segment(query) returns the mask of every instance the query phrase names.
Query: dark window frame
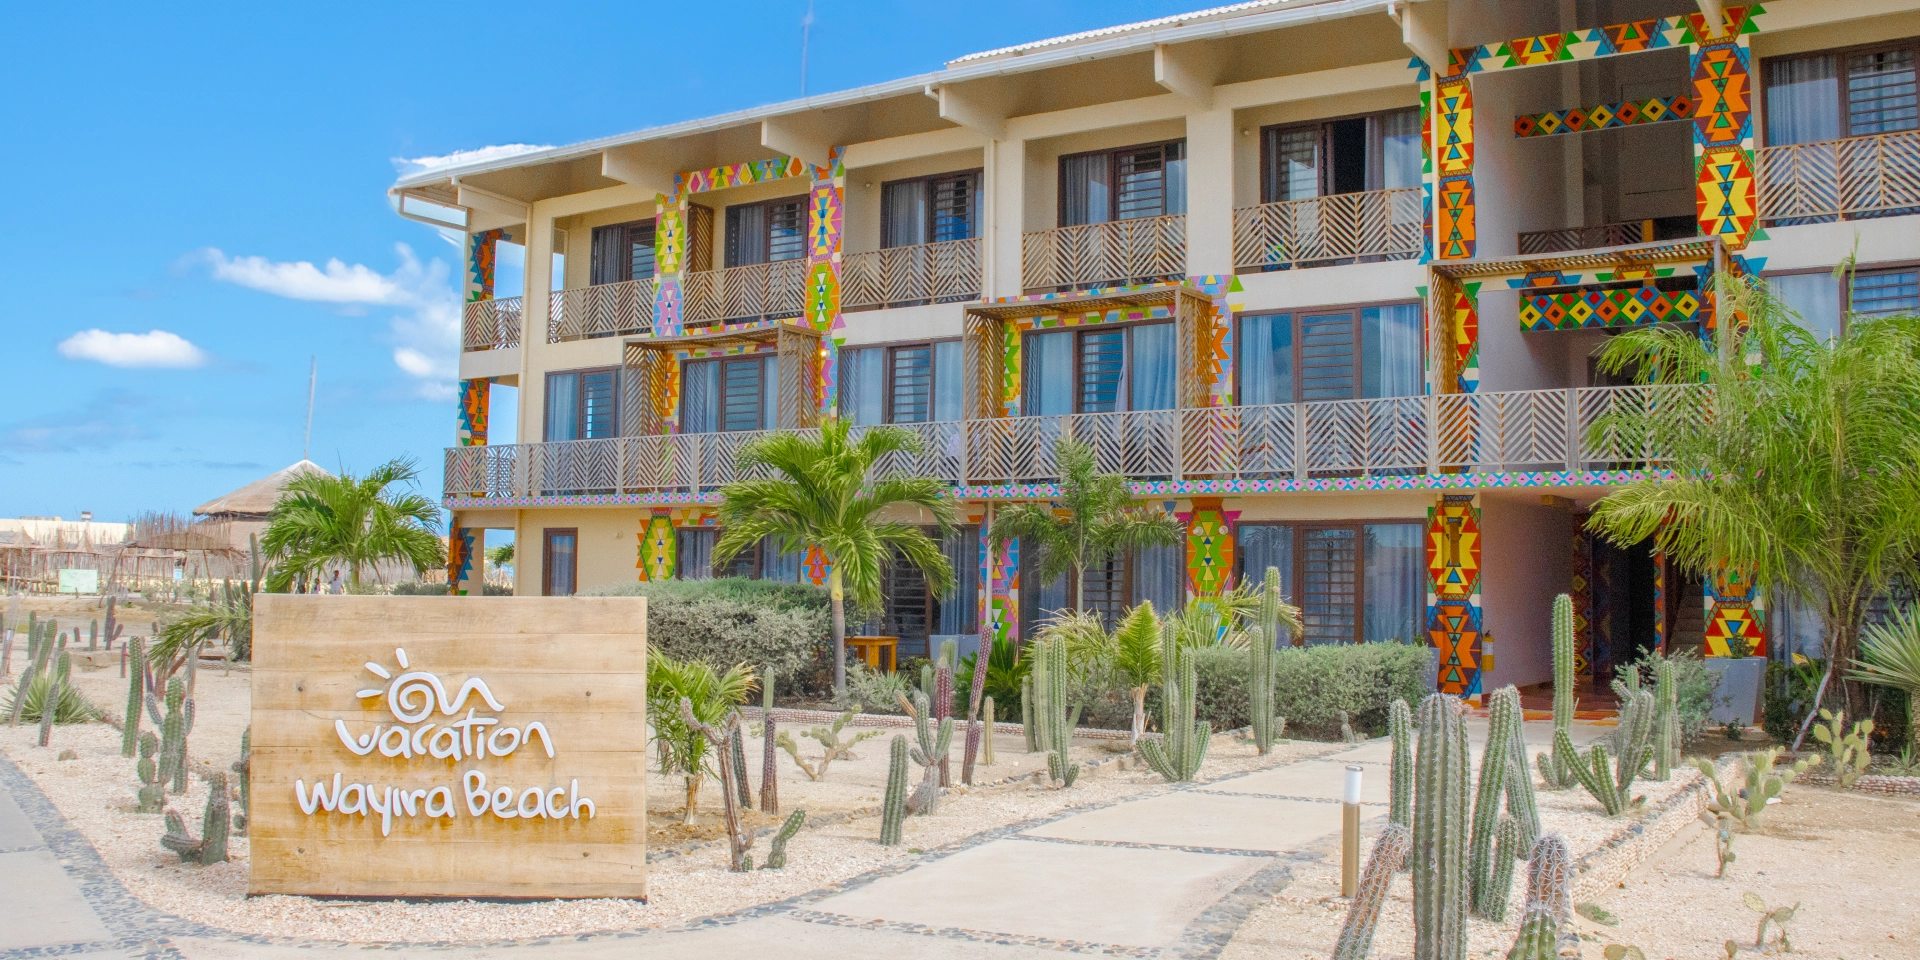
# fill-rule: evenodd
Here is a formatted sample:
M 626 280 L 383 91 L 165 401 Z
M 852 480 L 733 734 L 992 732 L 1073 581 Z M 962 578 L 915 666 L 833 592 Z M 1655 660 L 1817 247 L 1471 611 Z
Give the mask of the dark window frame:
M 1240 529 L 1244 527 L 1269 527 L 1288 528 L 1291 536 L 1291 552 L 1292 569 L 1287 577 L 1294 594 L 1285 600 L 1304 611 L 1303 599 L 1306 571 L 1305 543 L 1307 530 L 1349 530 L 1353 532 L 1355 556 L 1353 602 L 1353 638 L 1350 642 L 1356 644 L 1367 642 L 1364 638 L 1366 626 L 1366 528 L 1372 526 L 1407 526 L 1425 528 L 1425 521 L 1414 519 L 1379 518 L 1364 519 L 1242 521 L 1234 525 L 1236 545 Z M 1234 584 L 1244 583 L 1250 572 L 1245 569 L 1245 557 L 1236 549 L 1234 572 Z M 1292 646 L 1305 646 L 1305 636 L 1292 638 Z
M 1120 192 L 1119 185 L 1121 155 L 1128 152 L 1158 147 L 1180 146 L 1182 153 L 1181 162 L 1188 160 L 1185 152 L 1187 137 L 1178 137 L 1060 155 L 1056 162 L 1056 226 L 1067 227 L 1067 161 L 1084 157 L 1104 155 L 1106 159 L 1108 192 L 1108 208 L 1106 222 L 1119 221 Z M 1165 189 L 1163 186 L 1162 216 L 1170 215 L 1165 212 Z
M 902 246 L 924 245 L 936 242 L 936 200 L 933 190 L 938 182 L 966 178 L 972 181 L 972 200 L 969 218 L 969 235 L 952 240 L 979 239 L 985 199 L 983 194 L 984 168 L 975 168 L 883 181 L 880 185 L 881 206 L 880 223 L 880 249 L 897 249 Z M 894 214 L 887 187 L 925 181 L 928 185 L 925 201 L 925 231 L 919 243 L 889 247 L 886 242 Z
M 542 442 L 569 442 L 552 440 L 548 434 L 551 417 L 553 391 L 551 387 L 554 378 L 560 376 L 573 376 L 583 379 L 589 375 L 610 374 L 614 380 L 611 394 L 612 411 L 612 432 L 603 436 L 587 436 L 587 395 L 584 389 L 576 387 L 574 400 L 575 408 L 573 417 L 580 440 L 618 438 L 621 434 L 621 418 L 624 412 L 621 394 L 622 367 L 615 365 L 548 371 L 543 378 Z
M 1120 616 L 1146 599 L 1139 594 L 1136 573 L 1138 550 L 1126 548 L 1110 556 L 1105 563 L 1112 565 L 1111 577 L 1103 570 L 1100 579 L 1118 586 L 1114 593 L 1119 597 L 1110 604 L 1102 603 L 1089 607 L 1089 611 L 1100 615 L 1111 630 Z M 1032 561 L 1023 553 L 1018 563 L 1021 580 L 1019 618 L 1022 624 L 1040 624 L 1044 612 L 1038 608 L 1038 592 L 1046 586 L 1038 579 L 1037 570 L 1026 566 Z M 1068 573 L 1063 575 L 1065 610 L 1082 606 L 1077 586 Z M 1170 611 L 1156 607 L 1155 613 L 1162 616 L 1183 610 L 1187 602 L 1183 584 L 1178 607 Z M 1086 579 L 1093 582 L 1095 568 L 1089 566 Z M 1184 541 L 1179 546 L 1184 554 Z
M 644 277 L 633 276 L 633 252 L 635 234 L 643 230 L 646 236 L 646 245 L 657 253 L 656 241 L 657 218 L 650 217 L 642 219 L 592 227 L 590 235 L 589 286 L 596 286 L 641 279 L 652 280 L 655 276 L 651 273 Z M 625 256 L 617 257 L 609 262 L 617 275 L 616 279 L 593 279 L 602 275 L 602 236 L 612 236 L 615 230 L 619 231 L 618 245 L 624 250 Z
M 726 268 L 806 259 L 808 218 L 808 195 L 803 193 L 744 203 L 728 205 L 723 213 L 725 230 L 723 262 Z M 773 208 L 792 206 L 797 209 L 798 255 L 777 260 L 772 258 L 774 220 L 772 216 Z M 748 263 L 740 262 L 739 212 L 751 208 L 762 208 L 762 259 Z
M 1359 119 L 1372 120 L 1391 114 L 1419 110 L 1419 105 L 1407 106 L 1298 121 L 1293 121 L 1264 125 L 1259 130 L 1258 172 L 1261 203 L 1276 202 L 1272 151 L 1278 136 L 1285 131 L 1316 130 L 1316 158 L 1317 198 L 1334 195 L 1330 178 L 1333 170 L 1330 126 L 1335 123 Z M 1385 159 L 1380 137 L 1376 136 L 1376 128 L 1370 125 L 1368 134 L 1365 181 L 1371 185 L 1358 192 L 1384 189 Z
M 1870 264 L 1859 267 L 1844 281 L 1836 283 L 1839 299 L 1840 330 L 1842 335 L 1846 332 L 1852 311 L 1852 282 L 1858 277 L 1889 273 L 1920 271 L 1920 260 L 1905 260 Z M 1764 271 L 1762 279 L 1781 277 L 1813 275 L 1831 275 L 1833 267 L 1811 267 Z
M 1822 57 L 1840 58 L 1837 68 L 1837 97 L 1832 106 L 1840 120 L 1841 140 L 1853 137 L 1848 97 L 1849 87 L 1844 58 L 1862 54 L 1906 50 L 1915 55 L 1916 77 L 1920 79 L 1920 36 L 1908 37 L 1760 58 L 1755 71 L 1752 86 L 1754 90 L 1753 109 L 1760 113 L 1761 147 L 1773 146 L 1771 120 L 1765 108 L 1769 87 L 1766 81 L 1771 63 Z
M 772 352 L 712 357 L 690 357 L 679 360 L 678 376 L 680 384 L 678 419 L 683 428 L 686 422 L 687 382 L 687 368 L 694 364 L 714 362 L 720 365 L 719 389 L 713 398 L 720 406 L 715 412 L 716 433 L 760 431 L 778 429 L 779 413 L 778 409 L 769 409 L 765 398 L 769 385 L 768 367 L 777 363 L 779 354 Z M 747 430 L 727 430 L 724 425 L 725 370 L 728 363 L 750 362 L 761 363 L 761 389 L 757 392 L 760 426 Z
M 929 419 L 909 423 L 927 423 L 942 422 L 933 418 L 937 411 L 940 386 L 938 356 L 938 345 L 944 343 L 964 343 L 963 338 L 953 337 L 901 343 L 875 344 L 868 346 L 885 349 L 883 369 L 883 422 L 890 425 L 899 423 L 895 416 L 895 390 L 896 384 L 894 359 L 899 351 L 925 348 L 928 352 L 928 380 L 927 399 Z M 964 387 L 964 371 L 962 377 Z
M 1084 414 L 1081 384 L 1082 342 L 1084 335 L 1111 332 L 1117 329 L 1125 333 L 1122 368 L 1119 374 L 1119 397 L 1114 411 L 1093 411 L 1118 413 L 1133 412 L 1132 381 L 1135 357 L 1132 332 L 1136 327 L 1173 324 L 1171 319 L 1157 318 L 1092 324 L 1063 330 L 1034 328 L 1020 331 L 1022 364 L 1021 416 L 1040 416 L 1026 412 L 1026 404 L 1032 392 L 1028 386 L 1030 371 L 1025 360 L 1028 356 L 1027 337 L 1067 332 L 1073 333 L 1073 408 L 1068 415 Z M 1179 409 L 1180 387 L 1175 383 L 1175 409 Z
M 1422 358 L 1424 363 L 1428 344 L 1424 335 L 1430 319 L 1425 317 L 1425 303 L 1416 299 L 1392 299 L 1348 304 L 1296 307 L 1251 311 L 1233 317 L 1234 345 L 1232 406 L 1242 406 L 1243 365 L 1249 351 L 1243 347 L 1246 341 L 1241 336 L 1242 322 L 1248 319 L 1287 315 L 1296 319 L 1292 347 L 1293 399 L 1284 402 L 1291 404 L 1307 402 L 1333 402 L 1329 400 L 1308 401 L 1300 399 L 1303 385 L 1301 374 L 1303 342 L 1297 320 L 1302 314 L 1323 315 L 1345 312 L 1351 314 L 1353 334 L 1353 371 L 1354 396 L 1345 399 L 1364 399 L 1365 353 L 1364 332 L 1361 315 L 1365 309 L 1395 306 L 1418 305 L 1422 307 Z
M 542 528 L 542 596 L 577 596 L 581 544 L 578 527 L 565 527 L 563 528 Z M 570 580 L 566 593 L 554 593 L 553 572 L 554 541 L 557 536 L 572 537 L 573 561 Z

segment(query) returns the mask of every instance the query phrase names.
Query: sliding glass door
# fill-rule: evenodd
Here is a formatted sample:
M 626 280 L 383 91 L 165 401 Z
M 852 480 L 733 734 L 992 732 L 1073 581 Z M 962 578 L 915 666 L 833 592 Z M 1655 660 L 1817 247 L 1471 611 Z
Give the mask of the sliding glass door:
M 1334 523 L 1303 524 L 1241 523 L 1236 530 L 1236 576 L 1239 582 L 1260 582 L 1269 566 L 1280 571 L 1283 595 L 1301 609 L 1304 626 L 1303 644 L 1397 641 L 1422 642 L 1426 571 L 1419 522 Z

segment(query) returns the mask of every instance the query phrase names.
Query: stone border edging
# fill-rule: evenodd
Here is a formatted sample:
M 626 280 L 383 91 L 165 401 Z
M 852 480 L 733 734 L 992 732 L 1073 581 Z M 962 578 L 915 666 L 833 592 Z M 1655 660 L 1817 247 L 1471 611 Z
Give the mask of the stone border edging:
M 1864 774 L 1856 780 L 1850 791 L 1897 796 L 1920 795 L 1920 777 L 1907 777 L 1873 774 Z M 1806 773 L 1796 777 L 1794 782 L 1840 789 L 1837 778 L 1829 774 Z

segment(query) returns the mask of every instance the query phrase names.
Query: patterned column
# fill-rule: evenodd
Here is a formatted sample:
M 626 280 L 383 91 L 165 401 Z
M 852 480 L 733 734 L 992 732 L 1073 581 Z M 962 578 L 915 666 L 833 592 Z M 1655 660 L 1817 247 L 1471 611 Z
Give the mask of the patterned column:
M 1653 600 L 1654 610 L 1655 644 L 1656 650 L 1663 655 L 1667 652 L 1670 631 L 1668 621 L 1669 617 L 1668 602 L 1669 598 L 1668 581 L 1669 567 L 1664 552 L 1656 548 L 1652 554 L 1654 565 L 1654 595 Z
M 821 358 L 819 383 L 815 385 L 819 411 L 823 416 L 831 414 L 837 407 L 837 352 L 846 332 L 840 305 L 839 276 L 844 228 L 844 170 L 841 147 L 830 150 L 829 166 L 813 168 L 808 207 L 808 243 L 806 297 L 808 322 L 814 330 L 828 335 L 821 341 L 825 355 Z
M 1240 512 L 1223 510 L 1223 499 L 1216 497 L 1195 497 L 1191 502 L 1191 512 L 1175 516 L 1186 524 L 1187 532 L 1187 599 L 1189 603 L 1217 597 L 1231 588 L 1235 556 L 1235 545 L 1232 527 Z
M 641 582 L 672 580 L 677 567 L 677 541 L 668 508 L 655 507 L 644 521 L 638 535 L 639 546 L 636 559 L 637 580 Z
M 990 501 L 983 508 L 983 514 L 978 521 L 979 539 L 978 604 L 977 617 L 982 638 L 990 644 L 986 647 L 990 654 L 991 643 L 1005 640 L 1017 646 L 1019 639 L 1018 599 L 1019 593 L 1018 541 L 1010 541 L 1003 549 L 996 551 L 993 546 L 991 530 L 997 512 Z
M 459 380 L 458 393 L 458 424 L 456 436 L 459 446 L 483 446 L 487 444 L 490 409 L 490 380 L 483 378 Z
M 655 273 L 654 335 L 659 336 L 675 336 L 681 334 L 683 296 L 681 280 L 687 261 L 689 193 L 684 187 L 684 175 L 675 175 L 675 191 L 672 195 L 656 194 L 655 244 Z
M 1480 578 L 1481 545 L 1479 528 L 1481 512 L 1477 494 L 1443 494 L 1428 515 L 1426 546 L 1428 571 L 1427 609 L 1429 642 L 1439 651 L 1438 691 L 1464 697 L 1481 694 L 1483 670 L 1492 670 L 1491 644 L 1483 638 Z
M 467 235 L 466 276 L 464 302 L 488 301 L 494 299 L 495 272 L 497 243 L 504 237 L 505 231 L 500 228 Z
M 1591 534 L 1586 530 L 1587 512 L 1574 512 L 1571 517 L 1574 526 L 1571 545 L 1571 567 L 1569 583 L 1569 595 L 1572 603 L 1575 658 L 1575 673 L 1591 676 L 1595 674 L 1597 661 L 1593 626 L 1594 594 L 1594 572 Z
M 1435 221 L 1435 250 L 1439 259 L 1470 259 L 1477 249 L 1474 184 L 1474 131 L 1471 83 L 1463 65 L 1455 63 L 1448 67 L 1461 72 L 1433 81 L 1436 196 Z
M 484 567 L 484 528 L 454 526 L 449 529 L 448 558 L 448 580 L 454 596 L 483 595 Z M 457 515 L 454 522 L 458 523 Z
M 1742 250 L 1752 237 L 1756 221 L 1757 192 L 1753 168 L 1754 152 L 1751 112 L 1751 59 L 1749 35 L 1758 31 L 1748 8 L 1729 7 L 1721 29 L 1710 29 L 1704 15 L 1690 14 L 1689 49 L 1694 105 L 1693 122 L 1697 215 L 1702 236 L 1719 237 L 1730 251 Z

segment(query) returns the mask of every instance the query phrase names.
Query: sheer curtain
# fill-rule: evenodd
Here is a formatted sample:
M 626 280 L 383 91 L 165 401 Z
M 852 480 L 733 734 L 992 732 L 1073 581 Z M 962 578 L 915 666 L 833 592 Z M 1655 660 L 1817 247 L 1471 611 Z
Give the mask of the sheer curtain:
M 1073 413 L 1073 357 L 1074 331 L 1060 331 L 1050 333 L 1026 335 L 1023 343 L 1025 380 L 1024 414 L 1031 416 L 1067 415 Z
M 1243 317 L 1239 325 L 1239 369 L 1238 400 L 1242 406 L 1293 403 L 1293 366 L 1292 317 L 1286 314 Z
M 1292 601 L 1294 597 L 1294 534 L 1292 526 L 1267 524 L 1241 524 L 1235 529 L 1236 549 L 1236 562 L 1240 583 L 1263 583 L 1266 570 L 1271 566 L 1280 572 L 1282 597 Z
M 1421 183 L 1422 154 L 1421 127 L 1418 108 L 1384 113 L 1379 117 L 1380 143 L 1382 162 L 1382 189 L 1418 187 Z
M 579 439 L 578 393 L 579 375 L 575 373 L 564 373 L 547 375 L 545 440 L 549 442 L 569 441 Z
M 1185 586 L 1185 544 L 1175 544 L 1143 548 L 1135 552 L 1132 567 L 1132 589 L 1134 602 L 1150 601 L 1156 613 L 1164 614 L 1180 610 L 1184 604 Z
M 767 241 L 766 206 L 758 204 L 729 207 L 726 212 L 728 234 L 726 252 L 726 266 L 731 267 L 757 264 L 767 262 Z
M 683 368 L 681 399 L 681 433 L 711 433 L 718 431 L 719 393 L 718 379 L 720 360 L 702 360 L 687 362 Z
M 938 633 L 945 635 L 971 634 L 977 631 L 977 616 L 980 551 L 979 526 L 958 527 L 953 534 L 942 540 L 941 548 L 954 573 L 955 585 L 953 592 L 939 599 Z
M 1414 396 L 1423 392 L 1421 305 L 1415 303 L 1366 308 L 1361 311 L 1362 363 L 1362 395 L 1367 398 Z
M 840 353 L 839 407 L 841 415 L 857 426 L 876 425 L 884 420 L 884 374 L 885 348 L 877 347 L 844 349 Z
M 712 552 L 716 537 L 716 531 L 712 529 L 694 529 L 682 528 L 676 532 L 677 548 L 677 565 L 676 578 L 686 580 L 712 579 Z
M 1061 158 L 1062 227 L 1105 222 L 1111 219 L 1110 178 L 1109 154 L 1099 153 Z
M 797 582 L 800 578 L 800 564 L 802 556 L 800 552 L 780 552 L 778 538 L 768 537 L 761 542 L 760 551 L 762 562 L 761 579 L 782 582 Z
M 962 368 L 963 350 L 961 341 L 945 341 L 934 344 L 934 421 L 953 422 L 962 420 L 963 380 Z
M 546 594 L 550 596 L 571 596 L 577 591 L 577 565 L 576 561 L 577 535 L 572 533 L 557 533 L 549 531 L 546 535 L 546 550 L 549 567 L 546 572 Z
M 1138 326 L 1132 329 L 1130 394 L 1132 410 L 1166 410 L 1175 408 L 1175 332 L 1173 324 L 1163 323 Z
M 779 357 L 769 356 L 762 360 L 762 384 L 761 429 L 773 429 L 778 426 L 780 417 L 779 383 Z
M 1772 146 L 1817 142 L 1841 138 L 1842 132 L 1839 110 L 1839 80 L 1836 60 L 1832 55 L 1766 60 L 1766 141 Z
M 1187 164 L 1184 154 L 1184 142 L 1167 145 L 1163 169 L 1165 214 L 1170 215 L 1187 213 Z
M 885 184 L 883 188 L 882 205 L 882 247 L 887 248 L 917 245 L 927 242 L 927 180 L 915 180 Z
M 1419 621 L 1424 608 L 1425 576 L 1420 524 L 1395 524 L 1372 524 L 1365 527 L 1365 550 L 1363 574 L 1363 637 L 1367 642 L 1393 641 L 1417 643 L 1422 634 Z
M 1766 281 L 1772 292 L 1790 309 L 1798 315 L 1802 327 L 1817 338 L 1831 339 L 1839 335 L 1841 328 L 1841 293 L 1839 280 L 1827 272 L 1768 277 Z
M 1312 198 L 1319 195 L 1319 151 L 1320 127 L 1315 126 L 1267 131 L 1267 198 L 1269 202 Z

